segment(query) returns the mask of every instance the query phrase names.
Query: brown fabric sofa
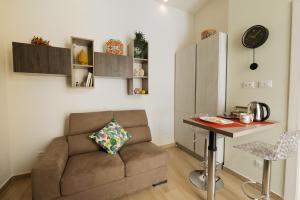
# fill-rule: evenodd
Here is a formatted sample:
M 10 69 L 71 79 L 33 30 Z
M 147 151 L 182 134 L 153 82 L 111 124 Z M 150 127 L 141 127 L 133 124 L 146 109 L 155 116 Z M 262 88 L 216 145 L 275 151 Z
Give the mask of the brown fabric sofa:
M 70 114 L 69 121 L 69 132 L 67 136 L 57 138 L 53 140 L 46 150 L 44 154 L 40 156 L 32 170 L 32 191 L 34 200 L 50 200 L 54 199 L 67 200 L 81 200 L 85 199 L 90 200 L 99 200 L 114 199 L 119 197 L 163 182 L 167 180 L 167 164 L 168 156 L 166 152 L 151 142 L 151 135 L 146 114 L 144 110 L 130 110 L 126 111 L 111 111 L 88 113 L 76 113 Z M 89 133 L 103 128 L 114 117 L 119 124 L 133 136 L 120 150 L 118 154 L 113 156 L 100 149 L 98 145 L 88 137 Z

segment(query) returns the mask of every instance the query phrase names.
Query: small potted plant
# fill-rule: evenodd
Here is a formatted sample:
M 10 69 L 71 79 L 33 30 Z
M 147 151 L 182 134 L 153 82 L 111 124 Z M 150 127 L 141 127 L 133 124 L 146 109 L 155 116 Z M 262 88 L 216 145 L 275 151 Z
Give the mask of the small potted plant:
M 145 35 L 141 32 L 140 31 L 135 33 L 134 46 L 134 57 L 137 58 L 148 59 L 148 43 L 146 39 L 145 40 Z

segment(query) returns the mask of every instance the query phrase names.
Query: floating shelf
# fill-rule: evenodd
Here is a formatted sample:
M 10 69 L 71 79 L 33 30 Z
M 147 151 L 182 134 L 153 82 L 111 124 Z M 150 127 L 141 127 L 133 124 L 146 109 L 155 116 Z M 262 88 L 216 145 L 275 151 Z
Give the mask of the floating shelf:
M 72 62 L 71 69 L 71 83 L 72 87 L 80 87 L 93 88 L 95 84 L 94 83 L 94 41 L 89 39 L 79 38 L 75 37 L 71 37 L 71 64 Z M 87 64 L 80 64 L 78 58 L 80 51 L 84 51 L 87 55 L 88 61 L 87 59 Z
M 32 73 L 51 74 L 67 75 L 68 77 L 71 73 L 70 68 L 71 64 L 70 59 L 71 61 L 71 56 L 70 49 L 49 46 L 45 46 L 29 44 L 25 43 L 14 42 L 12 43 L 13 51 L 13 68 L 14 72 Z
M 134 41 L 128 45 L 128 56 L 122 55 L 115 55 L 97 52 L 94 52 L 94 44 L 93 40 L 83 39 L 84 38 L 71 37 L 71 48 L 61 48 L 57 47 L 36 45 L 23 43 L 14 42 L 12 43 L 13 49 L 13 66 L 14 72 L 18 72 L 62 75 L 71 76 L 71 86 L 75 88 L 93 88 L 95 84 L 94 76 L 109 77 L 113 77 L 126 78 L 128 86 L 128 95 L 146 95 L 149 93 L 148 82 L 148 59 L 144 58 L 134 58 Z M 86 50 L 88 55 L 88 64 L 80 64 L 77 59 L 80 48 Z M 144 71 L 144 76 L 134 76 L 134 66 L 140 66 Z M 144 90 L 146 94 L 134 94 L 134 89 L 138 88 Z M 87 84 L 87 78 L 89 73 L 91 73 L 91 80 L 90 84 Z M 79 49 L 74 48 L 79 47 Z
M 133 79 L 148 79 L 148 76 L 144 76 L 138 77 L 140 76 L 134 76 Z
M 133 73 L 133 57 L 129 56 L 119 55 L 115 55 L 103 53 L 95 52 L 95 76 L 116 77 L 127 78 L 131 78 Z
M 95 66 L 89 65 L 75 64 L 73 64 L 74 67 L 79 68 L 92 68 Z
M 138 58 L 134 58 L 135 61 L 146 62 L 148 62 L 148 59 Z
M 73 86 L 76 88 L 95 88 L 92 86 L 82 86 L 78 85 L 80 86 Z
M 98 52 L 94 52 L 94 65 L 83 65 L 75 62 L 72 64 L 73 60 L 71 60 L 71 48 L 64 48 L 48 46 L 32 45 L 33 44 L 24 43 L 12 42 L 13 52 L 14 72 L 32 73 L 49 74 L 58 74 L 70 76 L 72 67 L 71 68 L 71 64 L 77 69 L 94 68 L 94 76 L 111 77 L 128 78 L 132 78 L 133 72 L 133 57 L 129 56 L 121 55 L 115 55 Z
M 132 41 L 128 46 L 128 54 L 133 57 L 133 72 L 131 78 L 130 77 L 127 81 L 128 87 L 128 95 L 147 95 L 149 94 L 149 90 L 148 77 L 149 76 L 148 71 L 148 58 L 140 58 L 134 57 L 134 41 Z M 143 76 L 138 76 L 135 72 L 134 74 L 135 69 L 138 70 L 142 69 L 144 71 Z M 145 91 L 145 94 L 135 93 L 135 89 L 137 89 Z

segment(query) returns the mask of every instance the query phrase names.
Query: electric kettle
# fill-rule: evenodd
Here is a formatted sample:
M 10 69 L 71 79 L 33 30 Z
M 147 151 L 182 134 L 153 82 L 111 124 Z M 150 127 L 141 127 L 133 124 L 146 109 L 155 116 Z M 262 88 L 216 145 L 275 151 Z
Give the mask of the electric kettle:
M 255 101 L 248 103 L 248 113 L 250 113 L 254 114 L 254 121 L 264 121 L 268 119 L 270 115 L 270 108 L 267 104 Z

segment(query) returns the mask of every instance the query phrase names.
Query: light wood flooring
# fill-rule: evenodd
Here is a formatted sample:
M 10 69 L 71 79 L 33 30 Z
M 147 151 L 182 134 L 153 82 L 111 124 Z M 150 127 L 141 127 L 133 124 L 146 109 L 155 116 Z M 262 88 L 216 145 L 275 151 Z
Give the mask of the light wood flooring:
M 118 200 L 206 200 L 206 192 L 202 191 L 199 191 L 192 186 L 189 181 L 188 176 L 190 172 L 196 169 L 199 169 L 200 162 L 194 158 L 183 151 L 175 147 L 167 149 L 170 156 L 168 176 L 168 183 L 160 186 L 155 187 L 151 187 L 147 189 L 124 197 Z M 240 186 L 242 182 L 239 178 L 223 170 L 218 172 L 218 175 L 223 179 L 225 186 L 221 191 L 217 192 L 216 197 L 217 200 L 246 200 L 246 199 L 241 191 Z M 24 178 L 19 178 L 11 182 L 7 188 L 0 194 L 0 200 L 31 200 L 31 188 L 30 177 L 22 177 Z M 250 191 L 256 193 L 259 192 L 252 188 L 249 188 Z

